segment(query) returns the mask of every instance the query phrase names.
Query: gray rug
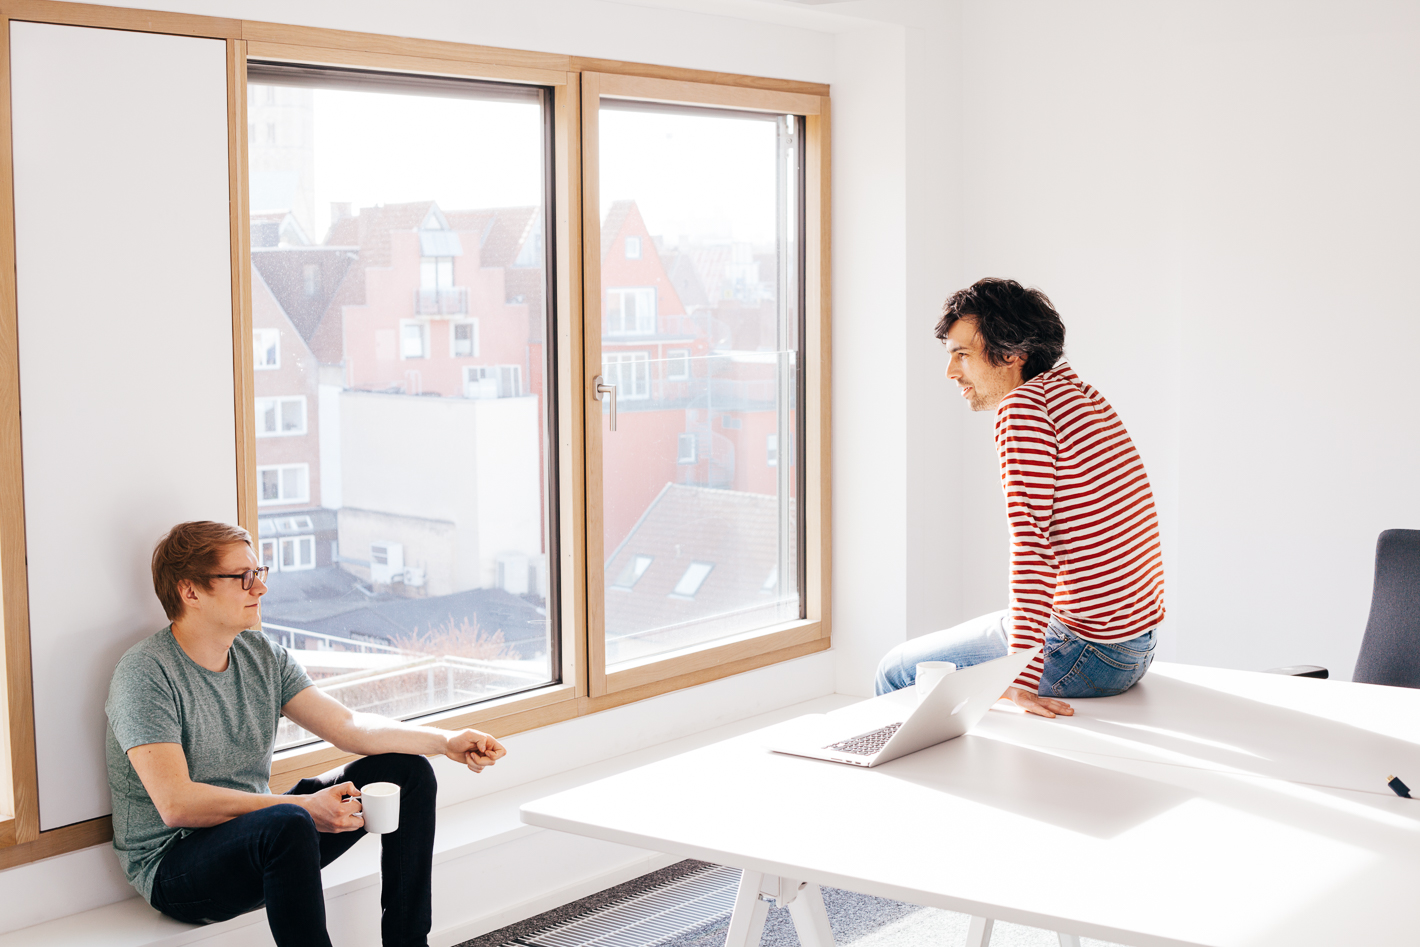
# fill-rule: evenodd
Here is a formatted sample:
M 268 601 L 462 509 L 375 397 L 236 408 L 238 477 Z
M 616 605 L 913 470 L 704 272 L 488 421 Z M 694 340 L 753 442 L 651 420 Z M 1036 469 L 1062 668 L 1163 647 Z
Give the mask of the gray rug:
M 707 908 L 702 922 L 673 918 L 659 926 L 676 932 L 668 934 L 651 925 L 628 936 L 616 932 L 619 905 L 648 902 L 664 887 L 680 893 L 711 876 L 715 866 L 689 859 L 465 943 L 459 947 L 661 947 L 722 947 L 729 924 L 729 903 L 723 896 L 702 898 Z M 822 891 L 836 945 L 843 947 L 956 947 L 966 944 L 969 916 L 826 887 Z M 1059 941 L 1053 932 L 998 921 L 991 939 L 991 947 L 1058 947 Z M 798 939 L 788 910 L 771 907 L 760 947 L 798 947 Z M 1104 942 L 1082 938 L 1083 947 L 1121 947 Z M 724 879 L 724 870 L 714 874 Z

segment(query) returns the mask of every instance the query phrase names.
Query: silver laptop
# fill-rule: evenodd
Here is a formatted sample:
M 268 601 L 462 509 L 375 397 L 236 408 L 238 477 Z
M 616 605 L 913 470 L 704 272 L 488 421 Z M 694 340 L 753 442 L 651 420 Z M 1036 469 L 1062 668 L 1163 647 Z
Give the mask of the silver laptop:
M 881 722 L 865 722 L 861 717 L 838 725 L 849 730 L 834 732 L 832 717 L 817 715 L 826 725 L 814 730 L 812 718 L 801 718 L 811 726 L 801 727 L 782 742 L 769 742 L 769 748 L 777 752 L 867 767 L 875 766 L 960 736 L 977 724 L 1040 650 L 1038 646 L 950 673 L 909 713 L 901 701 L 881 703 Z

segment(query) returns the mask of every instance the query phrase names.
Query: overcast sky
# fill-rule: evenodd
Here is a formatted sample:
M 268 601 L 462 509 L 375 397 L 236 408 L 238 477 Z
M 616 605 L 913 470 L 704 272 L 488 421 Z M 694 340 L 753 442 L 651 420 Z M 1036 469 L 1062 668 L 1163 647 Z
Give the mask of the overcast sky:
M 600 201 L 603 220 L 614 200 L 635 199 L 651 233 L 673 240 L 683 234 L 772 243 L 775 237 L 776 189 L 776 125 L 770 121 L 603 109 L 600 113 Z
M 324 234 L 329 223 L 329 203 L 348 201 L 356 207 L 434 199 L 444 210 L 540 204 L 543 198 L 541 114 L 536 102 L 490 101 L 320 89 L 314 94 L 316 233 Z
M 434 199 L 446 210 L 539 204 L 543 194 L 542 122 L 538 106 L 532 102 L 488 101 L 338 90 L 317 90 L 314 95 L 315 209 L 317 235 L 327 232 L 330 202 L 347 201 L 356 206 Z M 605 109 L 601 113 L 601 208 L 603 219 L 613 200 L 636 199 L 652 234 L 671 239 L 686 233 L 766 243 L 774 241 L 776 128 L 773 122 Z

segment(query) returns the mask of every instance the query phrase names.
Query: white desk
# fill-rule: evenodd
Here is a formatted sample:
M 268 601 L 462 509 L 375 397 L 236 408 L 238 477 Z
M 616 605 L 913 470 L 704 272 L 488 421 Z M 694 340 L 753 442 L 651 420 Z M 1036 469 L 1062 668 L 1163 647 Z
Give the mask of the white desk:
M 1291 947 L 1415 943 L 1420 919 L 1420 800 L 1398 799 L 1383 784 L 1394 773 L 1420 790 L 1420 692 L 1156 663 L 1146 679 L 1121 698 L 1074 702 L 1077 716 L 1047 721 L 999 707 L 972 734 L 870 770 L 772 753 L 762 747 L 768 730 L 730 740 L 526 804 L 521 813 L 527 823 L 746 869 L 746 886 L 731 929 L 731 942 L 757 941 L 757 875 L 813 881 L 791 907 L 804 944 L 831 943 L 817 884 L 1143 947 L 1287 945 Z M 836 713 L 849 717 L 863 712 L 861 703 Z

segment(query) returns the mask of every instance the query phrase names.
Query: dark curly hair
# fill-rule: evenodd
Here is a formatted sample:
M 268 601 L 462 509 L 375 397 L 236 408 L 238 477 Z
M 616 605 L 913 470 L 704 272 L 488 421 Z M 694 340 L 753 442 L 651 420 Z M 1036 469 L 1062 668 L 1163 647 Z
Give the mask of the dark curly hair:
M 985 354 L 992 365 L 1002 365 L 1010 355 L 1023 357 L 1022 380 L 1027 381 L 1052 367 L 1063 353 L 1065 334 L 1063 322 L 1047 296 L 1038 289 L 1024 287 L 1012 279 L 984 278 L 954 293 L 944 303 L 942 316 L 935 329 L 935 337 L 944 341 L 954 323 L 963 318 L 973 324 L 983 338 Z

